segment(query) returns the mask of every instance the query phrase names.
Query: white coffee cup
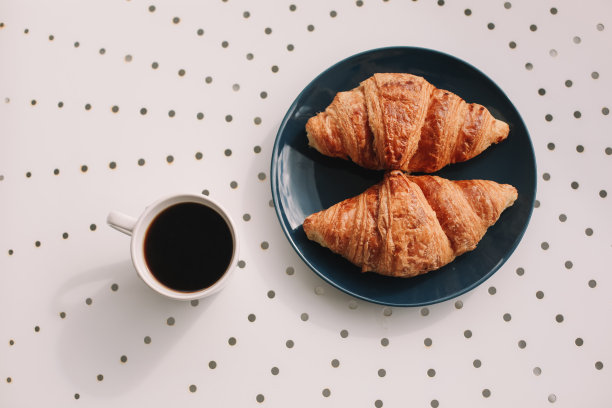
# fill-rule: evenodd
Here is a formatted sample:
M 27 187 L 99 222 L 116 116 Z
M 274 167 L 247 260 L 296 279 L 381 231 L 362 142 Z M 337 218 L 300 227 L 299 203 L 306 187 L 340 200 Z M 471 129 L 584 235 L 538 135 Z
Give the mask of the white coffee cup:
M 135 218 L 113 210 L 108 214 L 107 223 L 113 228 L 131 236 L 131 258 L 138 275 L 147 285 L 157 292 L 171 298 L 181 300 L 191 300 L 206 297 L 218 292 L 226 285 L 232 273 L 235 269 L 236 260 L 238 256 L 239 244 L 234 224 L 230 216 L 219 204 L 208 198 L 200 195 L 186 194 L 166 196 L 147 206 L 139 217 Z M 231 258 L 225 271 L 212 285 L 193 291 L 183 291 L 174 289 L 161 282 L 155 275 L 148 264 L 145 255 L 145 241 L 149 228 L 158 215 L 162 214 L 167 209 L 181 203 L 194 203 L 211 209 L 222 218 L 229 230 L 232 241 L 232 249 Z M 207 230 L 201 233 L 206 234 Z

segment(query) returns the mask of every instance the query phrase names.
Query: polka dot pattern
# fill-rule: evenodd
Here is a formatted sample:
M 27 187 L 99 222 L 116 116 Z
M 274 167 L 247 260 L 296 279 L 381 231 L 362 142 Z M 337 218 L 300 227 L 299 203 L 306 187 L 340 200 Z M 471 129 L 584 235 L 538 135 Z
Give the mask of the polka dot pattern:
M 346 2 L 243 2 L 224 0 L 180 4 L 126 1 L 108 3 L 104 8 L 39 4 L 37 10 L 15 3 L 0 22 L 0 54 L 8 86 L 0 87 L 0 128 L 5 156 L 0 167 L 0 188 L 7 211 L 2 213 L 3 282 L 0 297 L 9 316 L 4 323 L 2 395 L 8 405 L 47 406 L 91 405 L 103 395 L 113 395 L 120 406 L 202 406 L 294 406 L 296 394 L 304 406 L 462 406 L 499 405 L 514 384 L 521 384 L 521 406 L 599 406 L 608 393 L 610 332 L 597 314 L 608 306 L 611 292 L 607 266 L 612 243 L 610 212 L 612 145 L 610 141 L 610 68 L 605 52 L 612 39 L 608 20 L 612 10 L 605 1 L 586 8 L 577 1 L 542 5 L 512 2 L 354 0 Z M 493 78 L 515 104 L 530 132 L 537 160 L 537 196 L 529 229 L 508 261 L 489 279 L 469 293 L 442 303 L 411 309 L 375 304 L 346 295 L 316 276 L 291 248 L 279 227 L 270 193 L 270 161 L 276 132 L 291 101 L 316 74 L 344 57 L 379 45 L 401 43 L 437 49 L 461 57 Z M 129 240 L 106 226 L 104 215 L 114 208 L 135 216 L 154 198 L 178 191 L 192 192 L 218 200 L 233 216 L 242 244 L 228 288 L 211 298 L 175 303 L 150 292 L 133 271 L 129 257 Z M 42 363 L 55 374 L 42 382 L 32 381 L 37 365 L 33 355 L 59 357 Z M 441 385 L 451 376 L 465 379 L 460 393 Z M 461 32 L 464 40 L 449 42 L 447 36 L 429 33 Z M 408 377 L 419 393 L 399 393 Z M 363 30 L 374 21 L 384 21 L 385 30 Z M 580 403 L 565 390 L 580 386 Z M 222 384 L 249 384 L 226 392 Z M 144 391 L 137 398 L 129 390 L 136 385 Z

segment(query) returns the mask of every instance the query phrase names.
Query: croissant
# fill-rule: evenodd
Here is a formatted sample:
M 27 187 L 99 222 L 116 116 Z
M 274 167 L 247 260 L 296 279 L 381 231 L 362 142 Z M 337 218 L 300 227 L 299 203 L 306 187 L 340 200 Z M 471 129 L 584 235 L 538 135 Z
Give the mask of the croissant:
M 474 103 L 469 104 L 454 93 L 436 88 L 420 76 L 398 73 L 377 73 L 350 91 L 337 93 L 333 101 L 324 111 L 309 119 L 306 128 L 309 145 L 324 155 L 349 159 L 363 167 L 370 169 L 402 170 L 410 172 L 434 172 L 449 164 L 468 160 L 479 154 L 492 144 L 504 140 L 509 132 L 509 125 L 493 117 L 485 107 Z
M 453 261 L 455 257 L 474 249 L 489 227 L 497 221 L 502 211 L 513 204 L 517 197 L 517 191 L 513 186 L 485 180 L 452 181 L 435 176 L 409 176 L 400 171 L 387 172 L 383 180 L 359 195 L 345 200 L 306 218 L 303 224 L 303 228 L 308 238 L 344 257 L 362 269 L 362 272 L 371 271 L 384 275 L 400 277 L 412 277 L 441 267 Z

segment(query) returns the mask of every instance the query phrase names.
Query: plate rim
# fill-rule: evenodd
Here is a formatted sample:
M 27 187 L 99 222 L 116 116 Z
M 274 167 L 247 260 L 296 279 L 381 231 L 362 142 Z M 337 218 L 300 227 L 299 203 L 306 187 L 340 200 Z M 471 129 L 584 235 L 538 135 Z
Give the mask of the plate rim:
M 448 301 L 469 292 L 482 284 L 492 276 L 509 260 L 521 241 L 531 221 L 537 194 L 537 163 L 532 140 L 528 129 L 519 111 L 507 95 L 489 76 L 473 65 L 468 62 L 450 54 L 430 48 L 410 46 L 386 46 L 362 51 L 348 56 L 336 62 L 322 71 L 307 84 L 295 98 L 287 110 L 277 130 L 271 156 L 270 172 L 271 178 L 270 182 L 272 197 L 276 215 L 284 235 L 300 258 L 316 275 L 337 289 L 351 296 L 368 302 L 385 306 L 398 307 L 421 307 Z M 529 205 L 529 210 L 523 227 L 502 261 L 497 264 L 478 280 L 456 292 L 434 299 L 420 302 L 406 303 L 393 302 L 376 299 L 356 293 L 340 285 L 319 271 L 302 252 L 291 236 L 280 212 L 280 194 L 278 182 L 278 153 L 281 134 L 284 130 L 298 103 L 306 91 L 324 75 L 351 59 L 355 59 L 364 55 L 386 51 L 425 52 L 448 58 L 466 66 L 488 80 L 493 87 L 504 96 L 516 112 L 520 124 L 525 131 L 529 148 L 531 152 L 531 161 L 534 169 L 533 180 L 533 197 Z

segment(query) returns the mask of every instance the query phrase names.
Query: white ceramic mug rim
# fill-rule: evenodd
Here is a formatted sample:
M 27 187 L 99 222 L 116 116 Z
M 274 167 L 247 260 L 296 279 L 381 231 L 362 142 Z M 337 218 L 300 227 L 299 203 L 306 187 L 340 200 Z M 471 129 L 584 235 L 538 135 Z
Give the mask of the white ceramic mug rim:
M 132 261 L 139 276 L 147 285 L 157 292 L 173 299 L 186 300 L 198 299 L 218 292 L 227 282 L 235 267 L 235 263 L 238 252 L 238 241 L 234 223 L 229 215 L 221 205 L 208 197 L 192 194 L 174 194 L 159 199 L 147 206 L 137 220 L 133 228 L 130 246 Z M 144 254 L 144 241 L 148 228 L 157 215 L 171 206 L 180 203 L 197 203 L 212 209 L 221 216 L 229 227 L 233 242 L 233 250 L 230 262 L 222 277 L 209 287 L 194 292 L 185 292 L 172 289 L 157 280 L 147 265 Z

